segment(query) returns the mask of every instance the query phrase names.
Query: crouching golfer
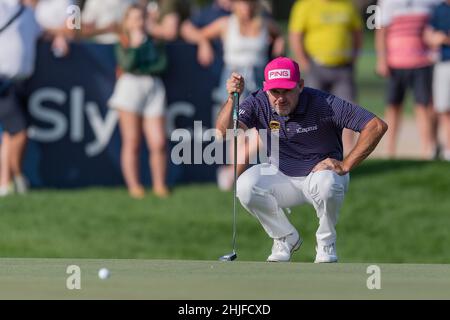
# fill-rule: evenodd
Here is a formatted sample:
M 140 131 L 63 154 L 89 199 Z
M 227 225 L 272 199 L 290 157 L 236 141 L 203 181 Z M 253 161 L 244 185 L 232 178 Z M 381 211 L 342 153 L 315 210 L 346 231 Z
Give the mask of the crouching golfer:
M 276 136 L 279 142 L 276 152 L 269 142 L 266 146 L 270 163 L 253 166 L 243 173 L 237 181 L 237 196 L 242 204 L 253 216 L 257 218 L 269 236 L 274 239 L 272 251 L 266 261 L 279 262 L 289 261 L 292 253 L 300 247 L 302 240 L 297 230 L 288 220 L 283 209 L 306 203 L 313 204 L 320 222 L 316 235 L 316 263 L 337 262 L 336 241 L 336 224 L 349 182 L 349 172 L 364 160 L 375 148 L 387 129 L 387 125 L 373 114 L 357 105 L 350 103 L 330 94 L 311 88 L 304 87 L 304 81 L 300 76 L 299 64 L 288 58 L 281 57 L 272 61 L 266 66 L 264 88 L 253 93 L 240 104 L 239 125 L 244 131 L 251 128 L 266 129 L 267 141 Z M 233 93 L 244 91 L 244 80 L 241 75 L 233 73 L 227 83 L 228 99 L 218 115 L 217 128 L 223 136 L 228 128 L 232 128 Z M 344 127 L 360 133 L 357 143 L 345 159 L 343 157 L 342 132 Z

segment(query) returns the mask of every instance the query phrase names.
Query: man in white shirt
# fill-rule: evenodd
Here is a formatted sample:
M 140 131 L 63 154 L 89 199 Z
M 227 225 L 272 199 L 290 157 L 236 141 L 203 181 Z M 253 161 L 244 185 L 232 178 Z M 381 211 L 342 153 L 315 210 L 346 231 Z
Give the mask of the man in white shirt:
M 26 190 L 26 183 L 22 174 L 21 165 L 27 138 L 26 132 L 27 126 L 23 105 L 20 100 L 20 82 L 33 74 L 36 52 L 36 44 L 41 32 L 40 28 L 35 19 L 33 11 L 18 0 L 1 0 L 0 5 L 0 110 L 0 125 L 3 130 L 0 157 L 0 196 L 5 196 L 12 192 L 11 187 L 11 177 L 14 182 L 16 191 L 23 194 Z

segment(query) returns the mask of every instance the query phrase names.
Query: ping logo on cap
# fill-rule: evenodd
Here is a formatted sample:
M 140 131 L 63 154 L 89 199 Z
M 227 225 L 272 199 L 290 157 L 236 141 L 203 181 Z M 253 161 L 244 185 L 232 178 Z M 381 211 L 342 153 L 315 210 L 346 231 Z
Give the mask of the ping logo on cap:
M 291 71 L 288 69 L 275 69 L 270 71 L 269 70 L 268 79 L 268 80 L 281 79 L 290 79 L 291 75 Z

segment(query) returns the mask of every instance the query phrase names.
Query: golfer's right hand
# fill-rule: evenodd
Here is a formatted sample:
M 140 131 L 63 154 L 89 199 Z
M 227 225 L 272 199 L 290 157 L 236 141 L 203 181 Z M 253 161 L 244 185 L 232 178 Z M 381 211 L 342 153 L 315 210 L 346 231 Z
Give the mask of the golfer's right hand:
M 229 95 L 233 95 L 235 93 L 239 93 L 239 94 L 243 92 L 245 87 L 244 79 L 242 75 L 233 72 L 230 77 L 227 81 L 227 91 Z

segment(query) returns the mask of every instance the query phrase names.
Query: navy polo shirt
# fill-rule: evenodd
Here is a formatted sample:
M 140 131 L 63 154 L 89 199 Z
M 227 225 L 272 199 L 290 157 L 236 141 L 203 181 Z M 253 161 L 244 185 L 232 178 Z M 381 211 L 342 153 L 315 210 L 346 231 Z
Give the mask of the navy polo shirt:
M 450 5 L 446 2 L 441 4 L 435 8 L 431 17 L 429 23 L 435 30 L 443 32 L 450 36 Z M 441 48 L 441 57 L 442 61 L 450 61 L 450 46 L 444 44 Z
M 267 94 L 261 90 L 254 92 L 245 99 L 240 106 L 239 118 L 240 122 L 249 128 L 267 129 L 267 151 L 272 163 L 278 163 L 280 171 L 289 176 L 295 177 L 306 176 L 310 173 L 317 163 L 327 158 L 332 158 L 342 161 L 343 157 L 342 130 L 346 128 L 360 132 L 375 115 L 359 106 L 343 100 L 333 95 L 314 89 L 305 87 L 299 98 L 299 104 L 290 116 L 279 116 L 271 106 Z M 271 154 L 271 131 L 279 136 L 279 161 L 275 160 Z

